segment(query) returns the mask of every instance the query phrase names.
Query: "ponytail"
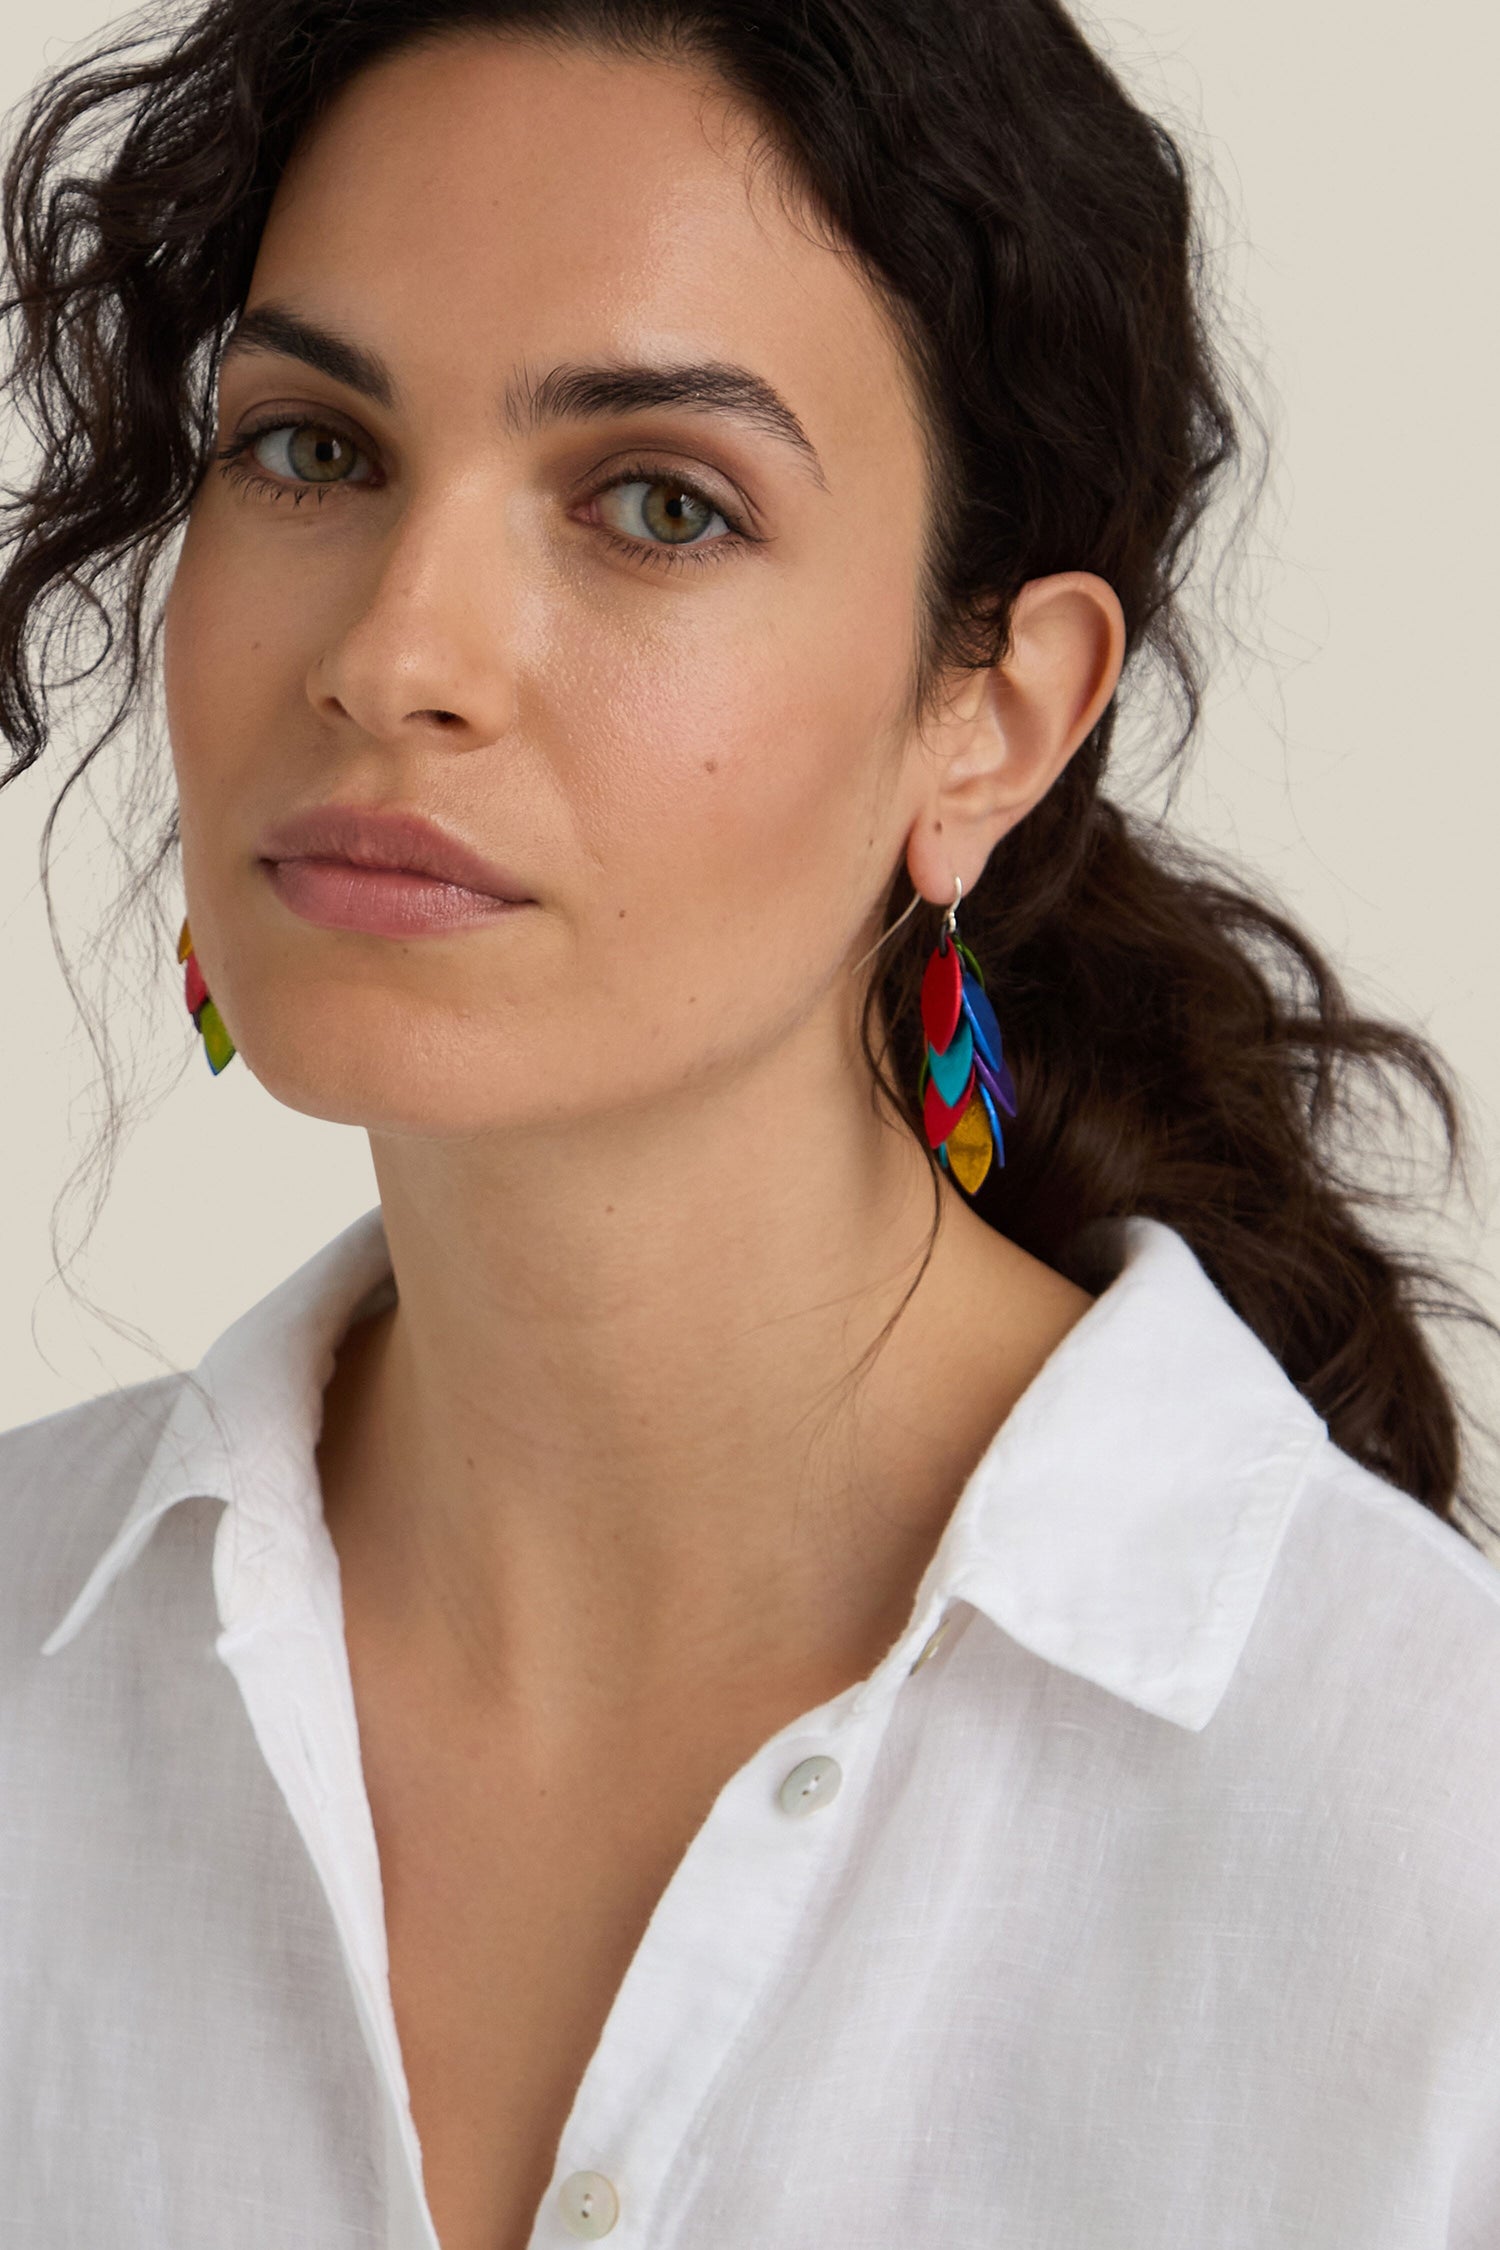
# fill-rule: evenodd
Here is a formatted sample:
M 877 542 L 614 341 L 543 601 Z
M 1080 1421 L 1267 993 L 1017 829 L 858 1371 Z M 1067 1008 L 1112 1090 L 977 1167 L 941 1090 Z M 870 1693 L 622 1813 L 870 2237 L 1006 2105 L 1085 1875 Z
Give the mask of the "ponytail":
M 1344 1175 L 1339 1154 L 1367 1132 L 1370 1106 L 1396 1080 L 1433 1113 L 1451 1150 L 1460 1134 L 1453 1096 L 1437 1057 L 1415 1033 L 1355 1014 L 1328 963 L 1303 932 L 1252 893 L 1093 792 L 1084 773 L 1006 841 L 965 903 L 963 928 L 999 1010 L 1021 1109 L 1006 1131 L 1006 1157 L 972 1199 L 984 1218 L 1033 1255 L 1085 1285 L 1092 1281 L 1080 1240 L 1094 1221 L 1138 1213 L 1165 1222 L 1184 1238 L 1228 1302 L 1269 1348 L 1348 1454 L 1444 1516 L 1457 1496 L 1461 1453 L 1459 1416 L 1420 1319 L 1418 1309 L 1470 1310 L 1433 1272 L 1382 1247 L 1363 1215 L 1380 1198 Z M 901 1086 L 914 1087 L 922 1053 L 916 995 L 931 931 L 902 931 L 903 954 L 884 968 L 880 990 Z

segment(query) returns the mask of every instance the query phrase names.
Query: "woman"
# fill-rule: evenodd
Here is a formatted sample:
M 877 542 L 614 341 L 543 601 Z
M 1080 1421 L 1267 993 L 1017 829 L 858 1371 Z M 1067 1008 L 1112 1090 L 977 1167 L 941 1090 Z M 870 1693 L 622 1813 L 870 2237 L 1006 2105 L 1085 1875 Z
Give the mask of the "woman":
M 1495 1570 L 1458 1532 L 1456 1412 L 1417 1323 L 1417 1280 L 1371 1238 L 1332 1151 L 1358 1070 L 1407 1071 L 1447 1104 L 1441 1071 L 1413 1037 L 1356 1019 L 1298 932 L 1141 834 L 1100 791 L 1126 659 L 1163 658 L 1195 714 L 1199 672 L 1175 596 L 1185 549 L 1238 435 L 1202 316 L 1182 165 L 1052 0 L 802 0 L 801 6 L 223 0 L 54 77 L 24 119 L 7 176 L 14 395 L 48 439 L 0 584 L 0 706 L 19 772 L 47 739 L 46 605 L 95 589 L 138 687 L 155 657 L 152 567 L 177 531 L 159 649 L 180 808 L 186 997 L 215 1073 L 238 1057 L 280 1101 L 368 1130 L 381 1202 L 225 1333 L 200 1366 L 13 1430 L 0 1451 L 7 1528 L 4 2215 L 17 2242 L 515 2250 L 587 2237 L 673 2250 L 1020 2243 L 1032 2250 L 1413 2250 L 1494 2242 L 1500 2225 L 1500 1621 Z

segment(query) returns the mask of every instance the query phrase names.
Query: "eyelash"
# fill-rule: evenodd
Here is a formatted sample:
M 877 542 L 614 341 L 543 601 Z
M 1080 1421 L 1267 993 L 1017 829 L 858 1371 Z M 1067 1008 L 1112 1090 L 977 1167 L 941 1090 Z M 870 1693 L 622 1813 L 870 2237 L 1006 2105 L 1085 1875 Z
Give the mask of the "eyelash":
M 618 486 L 634 483 L 664 484 L 692 496 L 722 518 L 729 527 L 729 535 L 677 547 L 629 539 L 603 524 L 595 526 L 611 544 L 630 556 L 672 569 L 716 560 L 722 551 L 755 543 L 742 521 L 699 485 L 662 465 L 645 459 L 628 462 L 586 496 L 590 502 Z M 311 492 L 319 504 L 331 493 L 345 488 L 340 483 L 288 485 L 262 473 L 244 459 L 257 440 L 270 432 L 308 428 L 325 429 L 353 443 L 336 425 L 282 417 L 266 420 L 239 433 L 213 455 L 226 479 L 277 501 L 290 492 L 295 507 Z

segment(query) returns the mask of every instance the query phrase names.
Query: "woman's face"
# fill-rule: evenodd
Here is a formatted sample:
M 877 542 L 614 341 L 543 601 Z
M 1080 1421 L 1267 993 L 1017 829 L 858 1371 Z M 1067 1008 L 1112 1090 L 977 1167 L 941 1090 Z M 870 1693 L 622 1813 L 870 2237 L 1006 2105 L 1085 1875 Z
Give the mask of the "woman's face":
M 442 1134 L 560 1122 L 677 1094 L 820 1028 L 843 1057 L 857 993 L 850 975 L 932 779 L 908 715 L 926 482 L 919 425 L 894 337 L 851 264 L 784 208 L 747 161 L 753 130 L 710 79 L 687 69 L 477 36 L 387 58 L 346 89 L 280 185 L 246 303 L 353 345 L 365 364 L 310 365 L 286 326 L 224 356 L 217 445 L 261 427 L 231 468 L 213 467 L 195 500 L 166 614 L 165 666 L 188 907 L 207 982 L 254 1074 L 292 1107 L 380 1130 Z M 446 929 L 384 936 L 307 916 L 312 891 L 264 864 L 271 826 L 328 803 L 418 812 L 509 873 L 530 902 Z M 715 378 L 720 399 L 642 404 L 569 370 L 746 370 Z

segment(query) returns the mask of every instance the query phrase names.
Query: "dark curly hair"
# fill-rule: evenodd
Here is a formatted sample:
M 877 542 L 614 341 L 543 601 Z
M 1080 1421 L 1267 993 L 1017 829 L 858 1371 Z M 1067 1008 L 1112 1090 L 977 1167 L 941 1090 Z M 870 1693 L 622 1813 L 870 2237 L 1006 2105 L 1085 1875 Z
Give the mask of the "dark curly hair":
M 152 573 L 209 464 L 217 357 L 243 303 L 267 209 L 292 149 L 355 71 L 402 45 L 485 30 L 706 63 L 747 105 L 783 182 L 829 221 L 897 323 L 924 408 L 931 488 L 912 701 L 921 711 L 945 669 L 1003 658 L 1014 599 L 1028 579 L 1078 567 L 1116 590 L 1127 626 L 1126 682 L 1152 661 L 1182 719 L 1163 761 L 1179 759 L 1197 724 L 1205 665 L 1178 596 L 1208 503 L 1261 425 L 1209 330 L 1205 251 L 1185 159 L 1169 131 L 1135 104 L 1057 0 L 209 0 L 195 11 L 148 10 L 43 81 L 17 121 L 4 175 L 6 395 L 38 441 L 32 481 L 11 491 L 0 597 L 0 720 L 16 777 L 46 748 L 57 647 L 91 623 L 123 686 L 83 765 L 119 732 L 156 652 Z M 976 1203 L 985 1218 L 1052 1266 L 1086 1279 L 1079 1242 L 1090 1221 L 1139 1212 L 1174 1226 L 1353 1457 L 1457 1524 L 1461 1418 L 1422 1321 L 1434 1310 L 1483 1318 L 1453 1285 L 1381 1243 L 1369 1215 L 1389 1198 L 1346 1155 L 1385 1099 L 1429 1104 L 1456 1159 L 1458 1106 L 1441 1061 L 1415 1032 L 1356 1014 L 1320 950 L 1267 899 L 1101 792 L 1117 716 L 1117 695 L 1040 807 L 1001 842 L 964 910 L 964 933 L 1001 1005 L 1023 1113 Z M 919 1134 L 917 985 L 931 935 L 915 917 L 877 954 L 862 1029 L 874 1082 Z M 904 869 L 892 883 L 888 922 L 912 897 Z

